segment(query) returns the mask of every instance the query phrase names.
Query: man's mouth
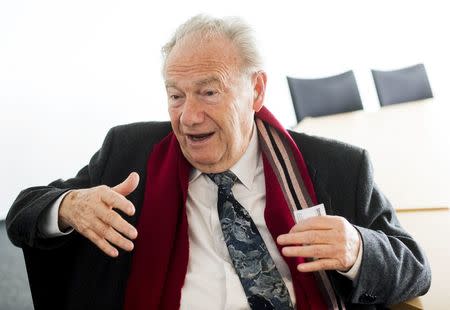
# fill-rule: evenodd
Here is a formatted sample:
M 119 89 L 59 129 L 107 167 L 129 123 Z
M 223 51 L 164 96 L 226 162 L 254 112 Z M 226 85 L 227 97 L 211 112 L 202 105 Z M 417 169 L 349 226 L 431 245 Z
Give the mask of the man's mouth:
M 187 134 L 188 139 L 194 142 L 200 142 L 205 140 L 212 136 L 215 133 L 213 132 L 209 132 L 211 133 L 195 134 Z

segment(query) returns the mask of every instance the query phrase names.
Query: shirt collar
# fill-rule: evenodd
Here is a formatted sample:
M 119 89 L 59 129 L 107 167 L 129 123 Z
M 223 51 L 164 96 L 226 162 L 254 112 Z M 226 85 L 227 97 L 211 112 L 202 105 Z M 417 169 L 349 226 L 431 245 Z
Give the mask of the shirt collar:
M 193 168 L 190 173 L 189 179 L 189 183 L 194 182 L 202 173 L 202 172 L 195 168 Z
M 230 169 L 238 178 L 243 185 L 249 190 L 251 190 L 252 186 L 259 160 L 260 156 L 260 150 L 259 146 L 257 132 L 255 124 L 252 129 L 252 135 L 247 149 L 242 156 L 235 165 L 230 168 Z M 189 181 L 190 183 L 196 180 L 202 173 L 202 172 L 195 168 L 191 170 Z

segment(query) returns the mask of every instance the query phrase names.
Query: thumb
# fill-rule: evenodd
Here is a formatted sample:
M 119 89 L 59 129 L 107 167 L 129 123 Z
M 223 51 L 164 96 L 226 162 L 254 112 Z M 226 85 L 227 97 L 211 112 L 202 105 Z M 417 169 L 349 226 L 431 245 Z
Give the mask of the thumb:
M 119 184 L 112 188 L 112 190 L 124 196 L 126 196 L 133 192 L 137 187 L 139 183 L 139 176 L 136 172 L 132 172 L 123 182 Z

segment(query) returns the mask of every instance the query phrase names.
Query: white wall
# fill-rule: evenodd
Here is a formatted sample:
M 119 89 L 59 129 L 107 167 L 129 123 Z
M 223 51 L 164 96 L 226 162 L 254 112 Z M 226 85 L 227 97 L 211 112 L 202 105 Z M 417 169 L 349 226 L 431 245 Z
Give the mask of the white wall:
M 295 125 L 295 118 L 285 76 L 320 77 L 354 69 L 364 104 L 369 110 L 377 107 L 377 99 L 369 69 L 394 69 L 424 61 L 437 100 L 450 100 L 446 79 L 449 70 L 448 21 L 444 1 L 312 1 L 219 1 L 159 1 L 120 1 L 2 0 L 0 7 L 0 218 L 4 218 L 10 205 L 21 189 L 34 185 L 42 185 L 58 178 L 68 178 L 84 165 L 100 145 L 107 130 L 115 124 L 147 120 L 167 120 L 164 89 L 160 75 L 160 47 L 181 22 L 196 13 L 209 13 L 217 16 L 234 15 L 242 16 L 255 28 L 265 59 L 269 78 L 266 104 L 286 126 Z

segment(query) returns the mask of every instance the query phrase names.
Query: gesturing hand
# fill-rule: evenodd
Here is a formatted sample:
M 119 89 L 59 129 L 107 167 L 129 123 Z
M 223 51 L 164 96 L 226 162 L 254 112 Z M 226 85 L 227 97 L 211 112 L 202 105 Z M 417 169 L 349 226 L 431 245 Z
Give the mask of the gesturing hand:
M 60 227 L 72 227 L 83 236 L 87 238 L 108 255 L 112 257 L 118 257 L 118 251 L 115 246 L 119 247 L 127 251 L 131 251 L 135 245 L 129 240 L 137 238 L 137 230 L 120 216 L 114 209 L 120 210 L 130 216 L 134 214 L 135 208 L 133 204 L 128 200 L 125 197 L 135 190 L 139 182 L 139 175 L 133 172 L 121 183 L 111 188 L 104 185 L 86 189 L 74 190 L 67 194 L 60 205 L 59 212 L 59 223 Z
M 293 226 L 288 234 L 280 235 L 277 239 L 277 243 L 283 247 L 282 254 L 289 257 L 300 257 L 315 258 L 315 260 L 298 265 L 297 269 L 302 272 L 308 272 L 322 270 L 331 270 L 348 271 L 356 261 L 358 254 L 361 240 L 357 231 L 345 218 L 337 216 L 318 216 L 304 220 Z

